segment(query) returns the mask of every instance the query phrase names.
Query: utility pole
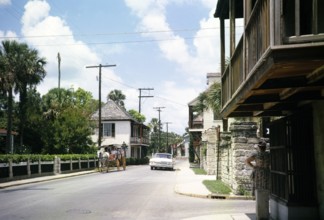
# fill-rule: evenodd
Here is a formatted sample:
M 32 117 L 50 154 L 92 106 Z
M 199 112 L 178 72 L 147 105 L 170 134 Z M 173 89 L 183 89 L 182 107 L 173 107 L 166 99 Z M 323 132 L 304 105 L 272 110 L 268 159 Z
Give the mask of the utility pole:
M 167 125 L 167 148 L 169 148 L 168 146 L 170 146 L 168 145 L 168 126 L 169 124 L 173 124 L 171 122 L 165 122 L 166 125 Z M 172 154 L 174 153 L 172 152 L 172 148 L 170 147 L 170 152 Z M 169 149 L 168 149 L 169 150 Z
M 159 142 L 158 151 L 158 153 L 161 145 L 161 124 L 160 115 L 161 109 L 166 108 L 164 107 L 153 107 L 155 110 L 156 108 L 159 113 L 159 127 L 158 140 Z
M 99 117 L 98 128 L 99 132 L 98 137 L 98 147 L 100 150 L 101 146 L 102 133 L 101 124 L 101 71 L 102 67 L 114 67 L 117 65 L 104 65 L 100 64 L 96 66 L 86 66 L 86 68 L 99 68 L 99 90 L 98 88 L 99 92 Z
M 59 103 L 61 100 L 61 93 L 60 88 L 61 74 L 61 67 L 60 69 L 61 65 L 61 57 L 59 51 L 57 56 L 58 62 L 58 82 L 59 96 Z
M 141 113 L 141 98 L 150 98 L 154 96 L 142 96 L 141 93 L 142 90 L 154 90 L 154 88 L 139 88 L 139 113 Z

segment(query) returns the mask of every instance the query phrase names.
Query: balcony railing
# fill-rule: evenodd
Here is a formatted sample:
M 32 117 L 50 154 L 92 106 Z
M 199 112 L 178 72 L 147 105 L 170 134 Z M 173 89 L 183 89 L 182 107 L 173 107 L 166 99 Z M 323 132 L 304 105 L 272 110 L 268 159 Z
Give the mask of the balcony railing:
M 142 137 L 131 137 L 130 142 L 132 144 L 150 144 L 149 139 L 150 138 Z
M 249 17 L 245 19 L 247 21 L 244 28 L 244 32 L 235 50 L 230 59 L 229 65 L 222 74 L 222 103 L 223 109 L 227 106 L 233 97 L 241 91 L 240 88 L 245 85 L 252 74 L 258 70 L 266 59 L 267 55 L 274 49 L 282 49 L 302 46 L 306 44 L 312 44 L 324 41 L 324 15 L 319 8 L 324 8 L 324 2 L 319 0 L 307 1 L 298 0 L 294 1 L 284 0 L 256 0 Z
M 246 58 L 246 69 L 247 73 L 250 73 L 265 52 L 270 46 L 270 7 L 269 0 L 264 0 L 262 1 L 258 1 L 253 10 L 245 30 L 245 37 L 246 45 L 245 52 Z
M 238 89 L 244 82 L 249 74 L 253 69 L 262 56 L 270 46 L 270 13 L 269 0 L 257 1 L 249 20 L 245 28 L 245 33 L 240 40 L 236 47 L 235 52 L 231 58 L 229 66 L 225 71 L 222 77 L 222 95 L 223 107 L 228 102 Z

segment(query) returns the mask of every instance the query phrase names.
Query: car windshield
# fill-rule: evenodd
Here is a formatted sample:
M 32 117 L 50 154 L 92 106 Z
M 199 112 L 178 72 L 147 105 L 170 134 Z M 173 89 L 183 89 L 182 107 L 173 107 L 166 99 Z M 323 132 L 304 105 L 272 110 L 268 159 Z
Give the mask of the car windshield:
M 159 158 L 166 158 L 171 159 L 171 154 L 165 154 L 159 153 L 154 155 L 156 156 L 154 157 Z

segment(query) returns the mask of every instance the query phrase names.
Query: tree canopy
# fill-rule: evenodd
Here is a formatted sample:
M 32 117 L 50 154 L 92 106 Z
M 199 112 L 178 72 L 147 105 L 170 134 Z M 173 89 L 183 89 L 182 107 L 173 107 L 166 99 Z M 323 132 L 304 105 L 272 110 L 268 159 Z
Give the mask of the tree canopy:
M 26 117 L 27 89 L 31 88 L 41 82 L 45 76 L 46 72 L 44 68 L 46 62 L 45 58 L 39 58 L 37 50 L 29 48 L 27 44 L 9 40 L 2 41 L 2 45 L 0 49 L 0 90 L 3 95 L 7 97 L 7 131 L 6 146 L 9 150 L 13 144 L 12 142 L 11 135 L 13 119 L 13 93 L 19 93 L 20 102 L 19 103 L 19 125 L 20 145 L 23 145 L 24 126 Z
M 137 111 L 133 109 L 129 109 L 131 110 L 128 110 L 128 113 L 135 119 L 137 119 L 135 120 L 141 123 L 144 123 L 146 119 L 144 115 L 141 114 Z
M 124 101 L 126 98 L 126 96 L 121 92 L 123 91 L 119 90 L 116 89 L 111 91 L 110 92 L 107 96 L 107 100 L 112 100 L 117 104 L 123 108 L 125 109 L 125 106 Z

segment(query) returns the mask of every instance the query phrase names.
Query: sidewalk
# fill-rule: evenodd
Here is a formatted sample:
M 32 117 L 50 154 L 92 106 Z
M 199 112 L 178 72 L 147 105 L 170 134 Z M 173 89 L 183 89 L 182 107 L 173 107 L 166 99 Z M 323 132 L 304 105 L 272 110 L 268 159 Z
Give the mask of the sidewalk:
M 206 198 L 213 199 L 211 198 L 230 199 L 242 199 L 240 200 L 249 199 L 244 196 L 228 195 L 215 195 L 210 192 L 205 186 L 202 182 L 205 180 L 216 180 L 216 175 L 196 175 L 190 167 L 188 160 L 179 161 L 176 166 L 177 177 L 176 181 L 177 183 L 175 187 L 175 192 L 179 194 L 189 196 L 201 198 Z M 204 216 L 200 216 L 196 218 L 189 218 L 185 220 L 209 220 L 213 219 L 226 220 L 252 220 L 256 219 L 255 213 L 249 217 L 244 213 L 235 213 L 231 214 L 220 214 Z
M 228 196 L 220 195 L 215 195 L 210 192 L 203 184 L 203 180 L 215 180 L 217 176 L 213 175 L 196 175 L 190 167 L 188 160 L 179 160 L 175 167 L 176 171 L 176 184 L 174 190 L 177 194 L 194 197 L 201 198 L 211 199 L 215 198 L 226 199 L 248 199 L 243 196 L 236 196 L 232 195 Z M 82 175 L 91 174 L 97 171 L 91 170 L 89 171 L 85 171 L 72 173 L 47 176 L 33 178 L 0 183 L 0 189 L 32 183 L 42 182 L 50 180 L 60 179 L 65 178 Z M 204 216 L 200 216 L 196 218 L 189 218 L 185 220 L 208 220 L 212 219 L 229 220 L 252 220 L 256 219 L 255 216 L 249 217 L 243 213 L 235 213 L 231 214 L 221 214 Z

